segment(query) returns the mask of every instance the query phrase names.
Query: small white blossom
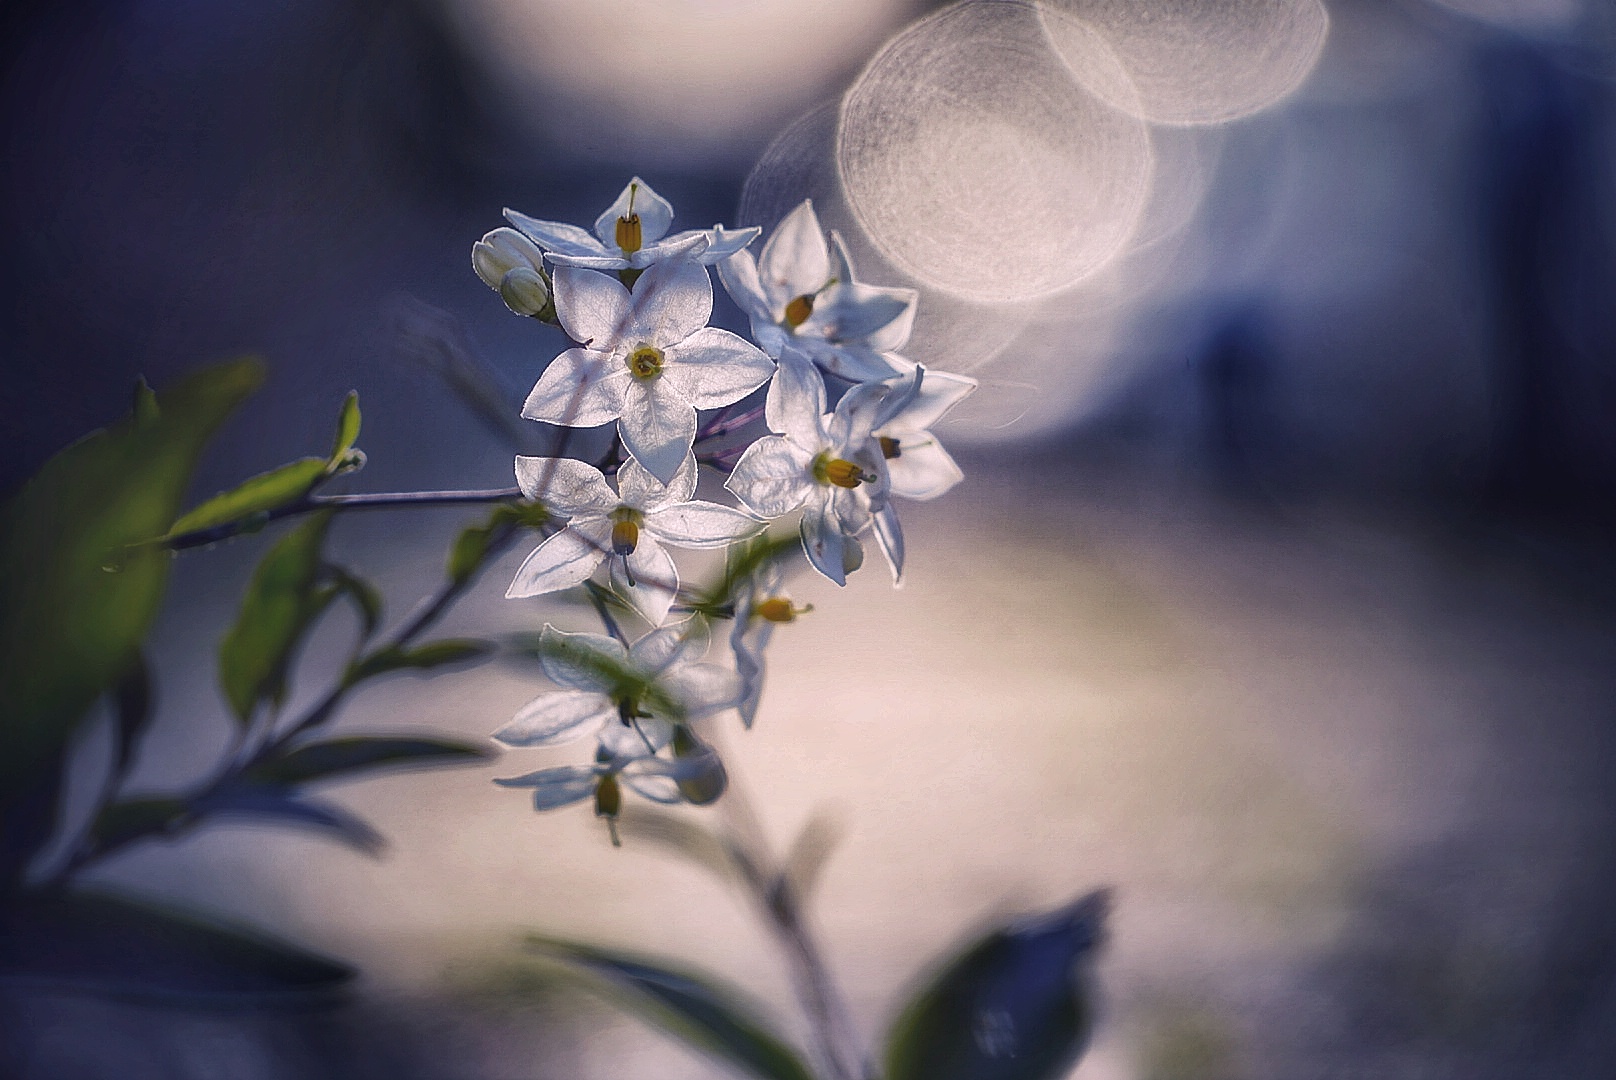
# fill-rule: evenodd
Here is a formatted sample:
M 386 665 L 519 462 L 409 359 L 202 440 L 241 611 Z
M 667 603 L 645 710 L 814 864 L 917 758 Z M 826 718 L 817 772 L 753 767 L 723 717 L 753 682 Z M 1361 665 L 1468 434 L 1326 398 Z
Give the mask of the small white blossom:
M 657 262 L 685 256 L 709 265 L 740 251 L 761 233 L 760 229 L 725 230 L 721 225 L 709 230 L 687 230 L 667 236 L 674 214 L 672 206 L 636 175 L 616 200 L 596 221 L 593 235 L 576 225 L 538 220 L 506 208 L 505 217 L 548 254 L 553 263 L 602 270 L 643 269 Z
M 669 484 L 663 486 L 633 460 L 625 463 L 617 474 L 619 492 L 613 492 L 604 475 L 592 465 L 569 458 L 517 457 L 515 475 L 523 494 L 568 519 L 567 526 L 544 541 L 520 567 L 506 595 L 513 598 L 546 594 L 579 585 L 608 561 L 613 584 L 654 627 L 664 621 L 678 589 L 678 571 L 662 544 L 695 549 L 720 548 L 761 531 L 762 523 L 732 508 L 692 498 L 697 484 L 697 465 L 690 455 Z
M 871 433 L 888 386 L 868 382 L 849 389 L 831 414 L 826 412 L 825 384 L 812 363 L 795 349 L 786 348 L 766 400 L 766 418 L 770 429 L 781 434 L 761 438 L 744 451 L 726 485 L 748 510 L 769 521 L 802 508 L 801 531 L 805 552 L 817 570 L 840 586 L 862 560 L 862 550 L 855 536 L 871 523 L 872 511 L 885 506 L 888 484 L 886 465 Z
M 657 263 L 640 276 L 630 292 L 613 276 L 563 265 L 555 271 L 553 282 L 557 315 L 564 329 L 579 345 L 553 359 L 526 400 L 523 417 L 570 426 L 596 426 L 616 419 L 622 442 L 634 459 L 661 483 L 669 483 L 690 453 L 697 426 L 696 410 L 732 404 L 768 380 L 775 367 L 771 360 L 754 346 L 731 333 L 707 325 L 714 299 L 707 270 L 687 258 Z
M 782 220 L 755 262 L 749 252 L 738 251 L 719 264 L 719 276 L 733 299 L 750 318 L 753 337 L 769 355 L 777 358 L 788 344 L 796 346 L 829 373 L 853 382 L 865 382 L 907 372 L 913 366 L 895 353 L 909 340 L 918 297 L 914 290 L 871 286 L 855 281 L 849 255 L 839 235 L 831 233 L 828 245 L 810 201 L 805 201 Z
M 812 605 L 796 607 L 782 589 L 783 575 L 777 562 L 769 560 L 751 574 L 736 598 L 730 640 L 741 685 L 741 695 L 736 707 L 746 727 L 752 727 L 761 699 L 766 669 L 765 654 L 775 626 L 793 621 L 797 616 L 812 610 Z

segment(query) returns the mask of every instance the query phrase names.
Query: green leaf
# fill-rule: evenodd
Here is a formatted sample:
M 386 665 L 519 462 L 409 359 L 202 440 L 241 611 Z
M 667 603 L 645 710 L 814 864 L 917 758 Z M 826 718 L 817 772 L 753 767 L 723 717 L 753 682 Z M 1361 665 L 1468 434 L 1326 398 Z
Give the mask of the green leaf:
M 496 537 L 504 535 L 511 526 L 535 528 L 542 526 L 548 518 L 548 512 L 541 504 L 532 502 L 514 502 L 497 505 L 486 521 L 466 528 L 457 537 L 450 548 L 446 569 L 449 580 L 456 585 L 464 584 L 480 570 Z
M 332 514 L 328 511 L 317 513 L 278 542 L 260 562 L 247 589 L 236 621 L 221 642 L 219 653 L 219 678 L 227 699 L 238 718 L 245 722 L 259 700 L 279 703 L 285 696 L 288 668 L 293 651 L 313 621 L 334 596 L 336 591 L 315 589 L 321 568 L 321 548 Z
M 27 781 L 72 735 L 89 706 L 129 669 L 161 601 L 171 560 L 168 552 L 145 542 L 168 532 L 203 447 L 220 424 L 262 382 L 262 367 L 254 361 L 240 361 L 197 372 L 155 398 L 137 394 L 138 415 L 86 437 L 53 457 L 0 511 L 0 687 L 4 687 L 6 720 L 0 727 L 0 793 Z
M 152 718 L 154 690 L 149 668 L 143 656 L 137 654 L 131 669 L 113 688 L 113 702 L 115 715 L 117 743 L 115 749 L 116 760 L 114 774 L 120 779 L 126 774 L 133 759 L 137 744 L 144 734 Z
M 383 597 L 374 585 L 339 566 L 326 565 L 325 574 L 336 588 L 353 602 L 361 617 L 363 637 L 367 640 L 372 636 L 380 623 L 383 610 Z
M 412 648 L 390 647 L 378 650 L 365 657 L 353 666 L 346 680 L 350 685 L 383 673 L 399 670 L 427 670 L 448 665 L 480 660 L 491 654 L 495 647 L 492 643 L 474 639 L 444 639 Z
M 302 1005 L 316 995 L 332 993 L 354 977 L 351 967 L 270 937 L 261 931 L 109 893 L 35 894 L 0 912 L 0 984 L 101 994 L 152 1002 L 200 1005 Z
M 1102 889 L 1052 913 L 995 930 L 959 954 L 909 1003 L 889 1032 L 885 1080 L 1056 1080 L 1067 1075 L 1086 1047 L 1092 1020 L 1088 966 L 1101 935 L 1109 894 Z
M 341 807 L 295 796 L 283 788 L 242 782 L 214 791 L 191 805 L 192 812 L 201 818 L 232 816 L 267 820 L 281 824 L 307 827 L 321 831 L 367 854 L 377 854 L 385 845 L 383 838 L 365 821 Z
M 720 1058 L 751 1076 L 772 1080 L 812 1080 L 812 1075 L 792 1048 L 754 1016 L 756 1011 L 737 991 L 719 985 L 709 977 L 682 972 L 636 956 L 607 949 L 536 936 L 528 938 L 528 946 L 587 976 L 626 1010 L 696 1048 Z
M 361 428 L 361 417 L 357 391 L 350 391 L 343 404 L 333 445 L 328 461 L 330 467 L 336 468 L 343 460 L 356 441 Z
M 250 782 L 288 786 L 379 768 L 469 763 L 491 757 L 491 751 L 484 746 L 439 739 L 391 737 L 349 737 L 304 745 L 255 764 L 245 775 Z
M 215 528 L 295 503 L 307 495 L 317 482 L 327 476 L 327 463 L 320 458 L 306 457 L 248 479 L 232 490 L 215 495 L 177 520 L 164 539 Z
M 91 825 L 88 836 L 92 850 L 100 851 L 119 847 L 139 837 L 174 832 L 191 823 L 191 806 L 181 798 L 157 797 L 116 802 L 103 807 Z

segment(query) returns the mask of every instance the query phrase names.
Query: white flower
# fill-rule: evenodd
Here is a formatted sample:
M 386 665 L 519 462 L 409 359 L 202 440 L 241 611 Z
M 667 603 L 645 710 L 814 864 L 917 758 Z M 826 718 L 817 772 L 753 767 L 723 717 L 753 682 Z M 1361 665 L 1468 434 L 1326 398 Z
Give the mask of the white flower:
M 541 633 L 540 652 L 546 676 L 565 689 L 535 698 L 492 737 L 512 747 L 550 747 L 595 734 L 610 758 L 630 757 L 642 751 L 653 754 L 667 744 L 679 727 L 734 706 L 740 697 L 740 679 L 725 667 L 698 661 L 708 645 L 705 634 L 693 620 L 649 631 L 628 649 L 612 637 L 586 633 L 565 633 L 547 624 Z
M 710 230 L 688 230 L 667 236 L 674 214 L 671 205 L 636 175 L 616 200 L 596 221 L 593 235 L 581 228 L 566 223 L 537 220 L 506 208 L 505 217 L 549 255 L 553 263 L 601 270 L 642 269 L 662 260 L 684 256 L 709 265 L 740 251 L 762 232 L 758 227 L 732 231 L 716 226 Z
M 618 492 L 613 492 L 604 475 L 591 465 L 569 458 L 517 457 L 515 475 L 523 494 L 570 520 L 565 528 L 546 539 L 519 568 L 506 596 L 525 597 L 554 592 L 580 584 L 609 560 L 613 584 L 654 627 L 664 620 L 678 588 L 678 571 L 662 544 L 695 549 L 720 548 L 761 531 L 763 524 L 735 509 L 710 502 L 691 500 L 698 482 L 695 459 L 690 455 L 666 487 L 631 460 L 618 471 Z
M 736 335 L 707 325 L 714 299 L 707 270 L 687 258 L 657 263 L 639 277 L 630 293 L 616 278 L 590 270 L 559 266 L 553 279 L 557 315 L 565 331 L 582 346 L 567 350 L 551 362 L 527 399 L 523 417 L 570 426 L 595 426 L 614 420 L 627 451 L 662 484 L 670 482 L 690 452 L 696 429 L 696 409 L 715 408 L 735 402 L 769 379 L 775 367 L 767 356 Z
M 736 707 L 746 727 L 752 726 L 760 703 L 765 673 L 765 654 L 775 626 L 794 621 L 797 616 L 813 610 L 811 604 L 798 608 L 782 590 L 782 573 L 777 561 L 768 560 L 753 573 L 736 599 L 730 640 L 741 685 L 741 695 Z
M 839 401 L 833 413 L 825 413 L 825 385 L 812 362 L 792 348 L 785 349 L 766 401 L 766 419 L 771 430 L 782 433 L 760 439 L 745 450 L 725 485 L 750 512 L 771 520 L 802 508 L 801 535 L 808 559 L 822 574 L 840 586 L 862 560 L 862 550 L 855 536 L 870 524 L 872 511 L 885 505 L 888 482 L 885 462 L 871 434 L 881 401 L 890 388 L 878 382 L 854 386 Z
M 541 314 L 550 304 L 551 296 L 542 268 L 542 252 L 528 239 L 513 229 L 501 228 L 489 232 L 473 246 L 472 258 L 474 269 L 480 278 L 499 293 L 509 309 L 518 315 L 533 316 Z
M 749 252 L 738 251 L 719 264 L 719 276 L 733 299 L 750 318 L 753 337 L 768 354 L 777 358 L 788 343 L 802 350 L 829 373 L 854 382 L 878 380 L 910 371 L 911 363 L 894 354 L 909 340 L 918 298 L 915 290 L 869 286 L 855 281 L 849 256 L 840 237 L 832 232 L 828 246 L 810 201 L 805 201 L 782 220 L 755 263 Z
M 917 365 L 913 373 L 886 381 L 888 390 L 881 403 L 871 433 L 887 466 L 891 495 L 926 501 L 941 495 L 963 479 L 962 471 L 928 428 L 978 387 L 976 380 L 947 372 L 929 371 Z M 904 540 L 895 508 L 890 502 L 873 510 L 873 529 L 879 545 L 892 571 L 895 583 L 901 582 L 904 559 Z

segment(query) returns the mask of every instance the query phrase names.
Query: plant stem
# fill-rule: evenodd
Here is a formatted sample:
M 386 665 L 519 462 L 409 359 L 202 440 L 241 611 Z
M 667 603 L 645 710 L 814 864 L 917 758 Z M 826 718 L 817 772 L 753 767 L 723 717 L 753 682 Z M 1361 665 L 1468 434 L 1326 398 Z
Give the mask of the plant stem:
M 346 494 L 332 495 L 309 495 L 263 514 L 173 536 L 160 542 L 171 549 L 178 550 L 215 543 L 246 532 L 255 531 L 272 521 L 324 509 L 378 509 L 487 503 L 514 500 L 522 497 L 521 489 L 512 487 L 499 489 Z

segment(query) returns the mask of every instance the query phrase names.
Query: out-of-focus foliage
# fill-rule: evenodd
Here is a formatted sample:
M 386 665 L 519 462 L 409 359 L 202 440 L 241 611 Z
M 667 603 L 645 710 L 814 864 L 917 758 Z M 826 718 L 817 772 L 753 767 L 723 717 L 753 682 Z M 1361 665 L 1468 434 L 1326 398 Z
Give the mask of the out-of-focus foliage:
M 748 1075 L 768 1080 L 813 1080 L 813 1076 L 794 1051 L 756 1016 L 758 1009 L 735 990 L 721 985 L 711 978 L 669 968 L 643 958 L 598 947 L 534 936 L 527 945 L 582 976 L 628 1011 L 694 1047 L 728 1062 Z
M 289 785 L 344 776 L 357 772 L 389 767 L 436 764 L 440 762 L 480 760 L 490 755 L 485 747 L 449 740 L 412 737 L 349 737 L 307 744 L 263 760 L 247 771 L 247 779 L 264 784 Z
M 202 370 L 157 397 L 142 388 L 130 418 L 83 438 L 51 459 L 0 512 L 0 687 L 4 687 L 5 720 L 0 725 L 0 791 L 11 793 L 51 763 L 93 701 L 129 673 L 161 600 L 171 555 L 149 541 L 168 532 L 207 438 L 262 381 L 262 366 L 247 359 Z
M 885 1080 L 1055 1080 L 1066 1075 L 1085 1048 L 1093 1018 L 1084 964 L 1098 943 L 1109 896 L 1103 891 L 1086 895 L 1068 907 L 1036 919 L 1023 921 L 991 932 L 957 956 L 917 994 L 890 1029 Z

